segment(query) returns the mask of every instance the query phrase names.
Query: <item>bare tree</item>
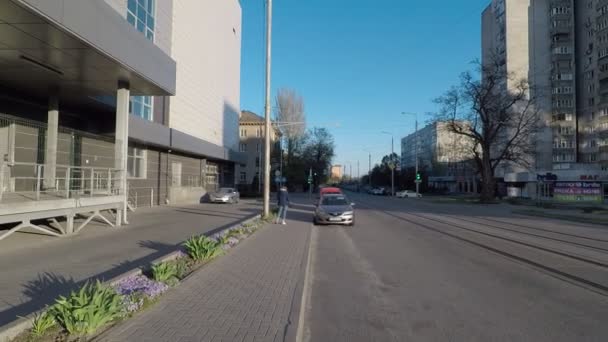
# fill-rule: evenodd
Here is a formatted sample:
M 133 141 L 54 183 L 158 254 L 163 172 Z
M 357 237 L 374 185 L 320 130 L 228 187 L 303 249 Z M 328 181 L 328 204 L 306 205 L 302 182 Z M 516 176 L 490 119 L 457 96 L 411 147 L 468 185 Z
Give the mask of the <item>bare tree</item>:
M 486 63 L 477 62 L 477 72 L 481 74 L 481 79 L 476 78 L 471 72 L 462 73 L 459 85 L 452 88 L 434 101 L 441 107 L 436 119 L 447 123 L 446 129 L 462 137 L 470 140 L 469 149 L 476 168 L 481 177 L 481 202 L 488 202 L 494 199 L 496 186 L 495 171 L 499 165 L 517 164 L 524 167 L 530 167 L 534 153 L 534 140 L 538 127 L 539 119 L 535 104 L 538 95 L 530 87 L 528 81 L 508 72 L 500 58 L 492 58 Z
M 292 89 L 282 88 L 278 90 L 276 98 L 276 117 L 281 131 L 287 142 L 287 164 L 290 164 L 296 151 L 301 148 L 302 142 L 306 129 L 304 106 L 303 98 Z

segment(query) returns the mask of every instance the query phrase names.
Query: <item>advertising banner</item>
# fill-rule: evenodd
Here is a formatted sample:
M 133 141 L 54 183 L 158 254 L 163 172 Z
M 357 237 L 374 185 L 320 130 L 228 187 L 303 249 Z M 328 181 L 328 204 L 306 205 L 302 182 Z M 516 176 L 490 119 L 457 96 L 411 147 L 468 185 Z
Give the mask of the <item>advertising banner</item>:
M 602 202 L 603 198 L 602 193 L 601 183 L 597 182 L 556 182 L 554 188 L 554 198 L 559 201 L 568 202 Z

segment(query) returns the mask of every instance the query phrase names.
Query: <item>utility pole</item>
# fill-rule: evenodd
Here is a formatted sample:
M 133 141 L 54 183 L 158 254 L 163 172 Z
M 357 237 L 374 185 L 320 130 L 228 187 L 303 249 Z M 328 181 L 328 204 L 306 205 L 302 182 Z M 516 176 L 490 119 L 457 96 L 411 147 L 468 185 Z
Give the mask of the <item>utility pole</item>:
M 266 67 L 265 84 L 266 88 L 265 93 L 265 144 L 264 167 L 264 193 L 263 214 L 266 218 L 270 212 L 270 150 L 271 118 L 270 120 L 271 104 L 270 84 L 271 78 L 271 41 L 272 19 L 272 0 L 266 0 L 267 6 L 266 38 Z
M 395 192 L 394 191 L 394 172 L 395 166 L 392 159 L 393 159 L 394 149 L 394 136 L 391 136 L 391 166 L 391 196 L 394 196 Z
M 415 159 L 416 157 L 415 164 L 415 168 L 416 178 L 418 177 L 419 167 L 418 152 L 419 148 L 418 133 L 418 124 L 417 117 L 416 115 L 415 126 L 415 138 L 416 142 L 415 151 Z M 419 194 L 419 188 L 420 182 L 421 180 L 416 179 L 416 198 L 418 198 Z

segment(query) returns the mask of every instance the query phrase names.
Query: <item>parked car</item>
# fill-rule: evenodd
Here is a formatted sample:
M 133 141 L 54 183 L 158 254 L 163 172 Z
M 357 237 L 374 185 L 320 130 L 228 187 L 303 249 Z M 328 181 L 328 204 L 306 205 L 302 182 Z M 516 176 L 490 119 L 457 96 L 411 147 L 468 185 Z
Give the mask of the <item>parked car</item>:
M 333 224 L 354 226 L 355 222 L 354 203 L 349 202 L 345 195 L 328 194 L 321 197 L 317 203 L 314 213 L 313 222 L 315 225 L 326 224 Z
M 220 188 L 218 191 L 210 193 L 209 198 L 210 202 L 215 203 L 238 203 L 240 199 L 240 194 L 236 189 L 232 188 Z
M 422 197 L 422 195 L 418 193 L 417 195 L 416 192 L 411 190 L 404 190 L 396 193 L 395 196 L 399 198 L 407 198 L 414 197 L 412 198 L 418 197 L 418 198 Z

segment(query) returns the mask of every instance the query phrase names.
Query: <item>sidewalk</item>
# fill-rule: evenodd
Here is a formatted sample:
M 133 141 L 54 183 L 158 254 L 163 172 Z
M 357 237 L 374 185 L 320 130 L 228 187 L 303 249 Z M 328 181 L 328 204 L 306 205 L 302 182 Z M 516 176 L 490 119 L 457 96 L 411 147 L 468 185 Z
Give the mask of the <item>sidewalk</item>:
M 202 204 L 182 206 L 169 206 L 150 208 L 140 208 L 129 216 L 130 224 L 117 229 L 96 223 L 84 228 L 80 234 L 61 238 L 42 236 L 34 234 L 18 233 L 0 242 L 0 326 L 6 324 L 52 303 L 56 297 L 78 287 L 91 277 L 106 280 L 110 279 L 132 269 L 146 264 L 174 250 L 190 236 L 228 227 L 260 212 L 260 203 L 254 200 L 244 200 L 237 205 L 224 205 Z
M 289 213 L 287 226 L 270 224 L 230 252 L 197 271 L 148 310 L 112 329 L 101 337 L 101 341 L 257 341 L 285 341 L 287 333 L 292 339 L 297 329 L 297 318 L 301 295 L 298 287 L 304 274 L 311 226 L 310 213 L 304 210 L 292 209 Z

